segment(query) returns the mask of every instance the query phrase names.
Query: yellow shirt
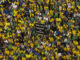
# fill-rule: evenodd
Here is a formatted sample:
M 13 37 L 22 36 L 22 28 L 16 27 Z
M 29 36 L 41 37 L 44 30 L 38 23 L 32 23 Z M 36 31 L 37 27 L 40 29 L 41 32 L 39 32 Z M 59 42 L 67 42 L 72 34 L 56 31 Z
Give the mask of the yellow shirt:
M 67 3 L 71 2 L 73 0 L 66 0 Z
M 25 51 L 21 50 L 20 49 L 20 53 L 23 53 Z
M 62 43 L 59 41 L 58 40 L 57 45 L 60 45 Z
M 42 60 L 46 60 L 46 57 L 42 57 Z
M 13 55 L 13 51 L 11 51 L 10 54 Z
M 0 31 L 2 31 L 2 28 L 0 28 Z
M 78 45 L 78 41 L 73 41 L 74 45 Z
M 77 47 L 80 51 L 80 45 L 79 45 Z
M 46 22 L 43 20 L 40 22 L 43 24 Z
M 78 7 L 79 10 L 80 8 L 80 6 L 76 6 Z
M 35 14 L 31 14 L 32 18 L 34 15 Z
M 58 26 L 59 31 L 62 32 L 63 28 L 62 26 Z
M 71 6 L 72 9 L 76 8 L 74 7 L 76 6 Z
M 48 20 L 51 22 L 55 21 L 54 20 L 53 18 Z
M 34 45 L 33 43 L 30 44 L 32 48 Z
M 49 39 L 52 43 L 53 40 L 53 37 L 49 37 Z
M 17 11 L 14 10 L 13 13 L 14 11 L 14 16 L 18 15 L 17 14 Z
M 9 51 L 7 50 L 4 52 L 8 55 L 9 55 Z
M 76 30 L 73 30 L 72 33 L 74 36 L 76 34 Z
M 14 46 L 12 47 L 15 52 L 17 49 L 17 48 L 18 47 Z
M 43 0 L 40 1 L 43 2 Z
M 61 21 L 61 18 L 56 18 L 56 21 Z
M 22 57 L 22 60 L 26 60 L 26 58 L 24 57 Z
M 49 4 L 49 0 L 47 0 L 46 3 Z
M 28 58 L 31 58 L 31 55 L 30 54 L 26 54 L 27 59 Z
M 51 59 L 54 60 L 54 56 L 52 56 Z
M 75 28 L 74 27 L 73 23 L 71 26 L 71 29 Z
M 17 18 L 20 18 L 22 16 L 19 14 L 17 14 Z
M 16 2 L 17 5 L 19 5 L 19 2 Z
M 48 7 L 46 6 L 43 8 L 46 10 L 48 10 Z
M 73 5 L 76 3 L 74 1 L 70 3 Z
M 78 31 L 77 36 L 79 36 L 80 38 L 80 31 Z
M 2 54 L 1 56 L 0 54 L 0 59 L 3 58 Z

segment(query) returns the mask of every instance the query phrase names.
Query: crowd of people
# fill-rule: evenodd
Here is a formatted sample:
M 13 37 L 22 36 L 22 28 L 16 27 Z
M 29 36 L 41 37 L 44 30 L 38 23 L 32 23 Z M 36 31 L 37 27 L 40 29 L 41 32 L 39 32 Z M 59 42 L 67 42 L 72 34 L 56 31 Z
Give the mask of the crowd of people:
M 0 60 L 80 60 L 80 0 L 7 0 L 1 3 L 0 4 Z M 36 33 L 35 25 L 36 23 L 45 24 L 47 28 L 46 27 L 47 32 L 46 32 L 47 34 L 43 33 L 45 34 Z

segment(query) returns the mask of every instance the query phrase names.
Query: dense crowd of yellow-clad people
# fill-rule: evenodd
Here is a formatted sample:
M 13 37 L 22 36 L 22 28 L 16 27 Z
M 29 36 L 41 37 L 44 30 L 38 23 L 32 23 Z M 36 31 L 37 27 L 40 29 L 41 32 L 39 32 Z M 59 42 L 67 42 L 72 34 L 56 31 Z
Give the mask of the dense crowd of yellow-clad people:
M 80 60 L 80 0 L 6 0 L 6 1 L 4 0 L 4 2 L 1 2 L 0 5 L 0 60 Z M 49 26 L 48 28 L 47 26 L 48 31 L 46 36 L 46 34 L 36 34 L 35 30 L 35 26 L 36 22 L 43 24 L 45 24 Z

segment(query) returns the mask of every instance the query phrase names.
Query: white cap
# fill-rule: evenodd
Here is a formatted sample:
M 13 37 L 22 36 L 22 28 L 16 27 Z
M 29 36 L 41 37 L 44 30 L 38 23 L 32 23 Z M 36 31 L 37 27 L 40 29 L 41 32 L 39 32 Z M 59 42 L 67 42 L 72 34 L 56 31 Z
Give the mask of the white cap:
M 59 53 L 58 52 L 58 56 L 61 56 L 63 54 Z
M 8 43 L 8 40 L 5 40 L 4 43 Z

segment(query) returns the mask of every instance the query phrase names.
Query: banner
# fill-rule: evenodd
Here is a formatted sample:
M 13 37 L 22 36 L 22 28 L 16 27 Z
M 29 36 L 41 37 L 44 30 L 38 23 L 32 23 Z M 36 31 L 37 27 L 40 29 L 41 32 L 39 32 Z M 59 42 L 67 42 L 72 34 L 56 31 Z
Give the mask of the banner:
M 46 30 L 45 32 L 45 26 L 46 28 L 45 24 L 37 23 L 35 25 L 35 32 L 39 34 L 45 34 Z

